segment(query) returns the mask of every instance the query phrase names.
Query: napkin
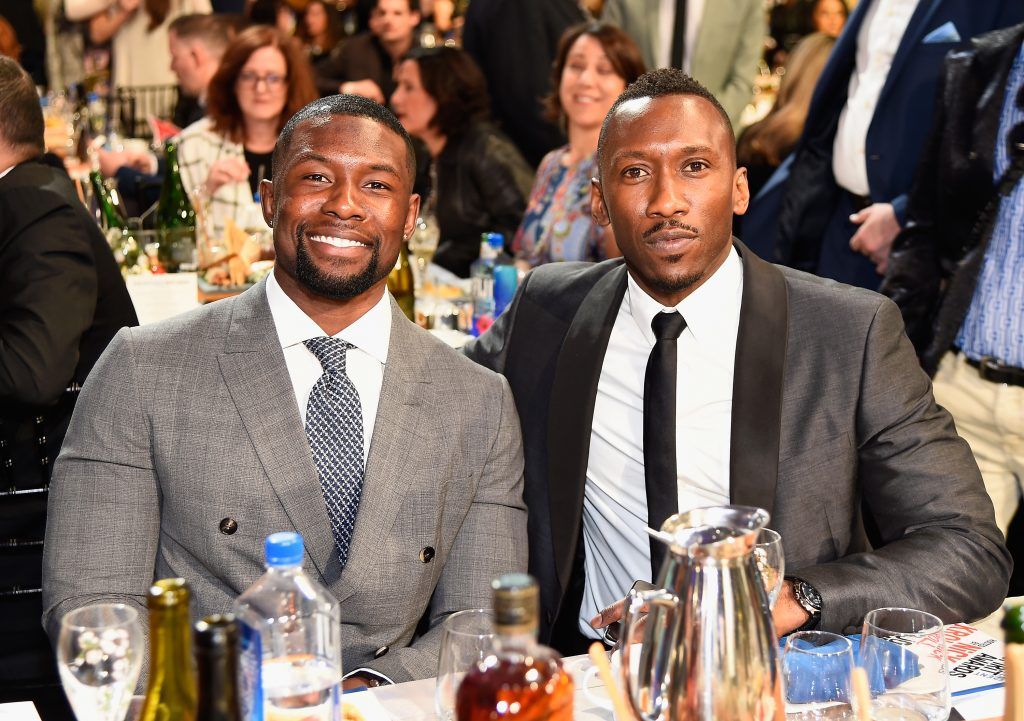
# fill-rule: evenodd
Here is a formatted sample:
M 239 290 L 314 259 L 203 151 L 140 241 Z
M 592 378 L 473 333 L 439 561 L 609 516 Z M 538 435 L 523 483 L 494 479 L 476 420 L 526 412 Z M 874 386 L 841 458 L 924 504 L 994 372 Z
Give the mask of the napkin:
M 849 700 L 845 695 L 845 686 L 829 686 L 827 678 L 836 678 L 844 673 L 840 656 L 828 657 L 822 662 L 803 655 L 790 654 L 783 660 L 787 673 L 786 698 L 788 702 L 797 704 Z M 875 657 L 882 660 L 882 664 L 874 664 L 868 669 L 869 685 L 872 696 L 877 696 L 889 688 L 893 688 L 920 674 L 919 662 L 915 653 L 886 639 L 872 638 L 869 642 L 876 647 Z M 846 637 L 852 642 L 855 665 L 861 665 L 861 633 Z M 822 651 L 840 650 L 842 645 L 839 640 L 821 647 Z M 796 640 L 797 647 L 812 647 L 807 641 Z M 787 639 L 780 640 L 780 652 L 784 647 Z

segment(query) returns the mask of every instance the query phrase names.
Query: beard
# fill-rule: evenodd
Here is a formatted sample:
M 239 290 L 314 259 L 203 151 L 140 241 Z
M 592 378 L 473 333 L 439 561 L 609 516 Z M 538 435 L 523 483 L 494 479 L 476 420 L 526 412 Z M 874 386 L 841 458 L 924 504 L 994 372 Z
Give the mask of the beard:
M 701 272 L 696 272 L 688 274 L 683 274 L 672 277 L 659 276 L 646 279 L 647 284 L 654 290 L 665 295 L 674 295 L 688 289 L 698 283 L 705 277 L 705 273 Z M 679 259 L 678 258 L 674 257 L 669 259 L 671 263 Z
M 362 270 L 354 274 L 332 273 L 328 270 L 317 265 L 311 257 L 306 246 L 304 223 L 299 223 L 295 231 L 296 251 L 296 264 L 295 275 L 298 282 L 318 295 L 335 300 L 347 300 L 363 294 L 387 276 L 390 269 L 386 268 L 382 270 L 380 266 L 379 250 L 381 243 L 381 237 L 374 237 L 370 260 Z

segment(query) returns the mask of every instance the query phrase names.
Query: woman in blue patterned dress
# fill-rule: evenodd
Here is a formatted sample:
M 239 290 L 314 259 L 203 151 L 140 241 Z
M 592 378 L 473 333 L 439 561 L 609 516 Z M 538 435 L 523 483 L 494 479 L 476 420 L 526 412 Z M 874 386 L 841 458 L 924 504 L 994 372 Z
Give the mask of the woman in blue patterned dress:
M 549 118 L 565 124 L 569 143 L 547 154 L 540 164 L 523 219 L 513 241 L 518 264 L 526 268 L 553 261 L 574 260 L 600 260 L 619 255 L 610 227 L 602 228 L 593 221 L 590 212 L 591 177 L 596 176 L 595 155 L 602 121 L 618 95 L 645 70 L 639 51 L 630 37 L 612 24 L 592 22 L 571 27 L 560 39 L 551 83 L 555 91 L 546 100 Z

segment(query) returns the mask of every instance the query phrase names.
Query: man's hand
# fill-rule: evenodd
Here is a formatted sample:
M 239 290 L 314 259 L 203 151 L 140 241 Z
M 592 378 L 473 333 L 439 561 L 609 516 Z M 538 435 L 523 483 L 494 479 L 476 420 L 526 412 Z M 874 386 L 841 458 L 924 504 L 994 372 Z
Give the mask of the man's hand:
M 367 679 L 359 674 L 356 674 L 342 680 L 342 687 L 343 691 L 365 688 L 368 687 Z
M 810 619 L 810 614 L 796 601 L 792 581 L 786 580 L 783 584 L 772 613 L 775 629 L 778 636 L 783 636 L 801 627 Z
M 135 148 L 128 148 L 118 151 L 100 149 L 97 154 L 101 174 L 105 177 L 113 177 L 120 167 L 130 167 L 144 173 L 154 174 L 157 169 L 154 157 L 147 151 Z
M 210 196 L 214 195 L 223 185 L 231 183 L 247 182 L 251 171 L 244 159 L 236 156 L 222 157 L 211 164 L 205 186 L 205 192 Z
M 901 230 L 892 205 L 888 203 L 875 203 L 850 216 L 850 221 L 860 226 L 849 242 L 851 249 L 866 256 L 875 264 L 877 272 L 882 275 L 885 273 L 892 243 Z
M 386 100 L 379 86 L 373 80 L 367 79 L 356 81 L 351 81 L 343 83 L 339 86 L 339 93 L 344 94 L 352 94 L 362 96 L 383 105 L 386 104 Z

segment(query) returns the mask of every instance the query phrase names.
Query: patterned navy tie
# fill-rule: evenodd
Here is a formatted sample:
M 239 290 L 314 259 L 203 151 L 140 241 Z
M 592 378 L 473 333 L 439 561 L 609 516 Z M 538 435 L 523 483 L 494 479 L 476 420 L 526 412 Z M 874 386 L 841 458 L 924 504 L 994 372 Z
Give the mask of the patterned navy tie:
M 345 566 L 360 501 L 364 470 L 363 447 L 363 424 L 360 398 L 356 389 L 346 373 L 346 350 L 355 347 L 346 341 L 325 336 L 306 340 L 304 345 L 317 357 L 324 371 L 313 387 L 308 400 L 305 428 L 323 492 L 341 565 Z

